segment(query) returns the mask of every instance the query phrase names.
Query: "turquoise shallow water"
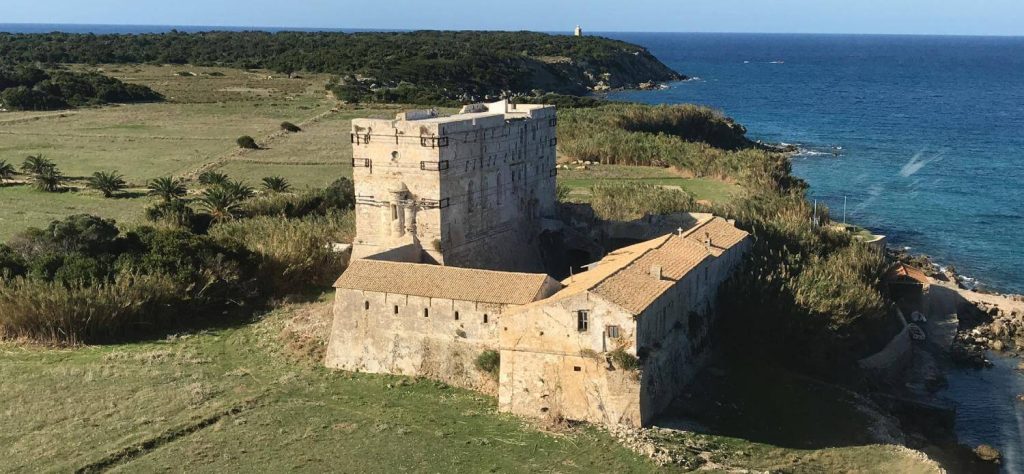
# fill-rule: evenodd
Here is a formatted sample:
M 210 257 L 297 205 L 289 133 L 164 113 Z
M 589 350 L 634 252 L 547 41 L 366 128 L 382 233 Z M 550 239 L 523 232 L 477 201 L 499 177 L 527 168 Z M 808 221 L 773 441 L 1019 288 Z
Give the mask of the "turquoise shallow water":
M 803 35 L 618 33 L 606 35 L 643 45 L 669 66 L 696 79 L 653 91 L 629 91 L 612 94 L 614 99 L 654 103 L 694 102 L 719 108 L 748 127 L 750 138 L 799 144 L 805 152 L 794 159 L 794 172 L 812 185 L 811 197 L 829 205 L 834 219 L 841 219 L 845 196 L 849 220 L 890 236 L 890 243 L 930 255 L 997 291 L 1024 292 L 1024 115 L 1024 38 Z M 839 156 L 833 156 L 833 147 L 842 147 Z

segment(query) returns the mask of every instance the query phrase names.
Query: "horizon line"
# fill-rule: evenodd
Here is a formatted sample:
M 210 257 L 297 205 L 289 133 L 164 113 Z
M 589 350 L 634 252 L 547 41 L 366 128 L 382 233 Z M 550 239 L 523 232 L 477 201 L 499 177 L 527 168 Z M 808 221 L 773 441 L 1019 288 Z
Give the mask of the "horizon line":
M 0 22 L 0 27 L 11 25 L 42 26 L 119 27 L 199 28 L 212 28 L 203 32 L 223 31 L 215 28 L 246 29 L 250 31 L 287 30 L 322 32 L 407 32 L 430 31 L 473 32 L 531 32 L 551 34 L 560 34 L 563 30 L 565 35 L 572 35 L 572 29 L 562 30 L 501 29 L 422 28 L 366 28 L 299 26 L 248 25 L 182 24 L 110 23 L 48 23 L 26 22 Z M 1024 34 L 1000 34 L 996 33 L 984 34 L 949 33 L 887 33 L 865 32 L 781 32 L 759 31 L 689 31 L 589 30 L 594 34 L 610 33 L 643 34 L 710 34 L 795 35 L 844 36 L 912 36 L 929 37 L 1022 38 Z M 108 33 L 112 34 L 138 34 L 136 33 Z M 1 29 L 0 33 L 13 33 Z M 22 33 L 20 34 L 46 34 L 45 33 Z M 55 30 L 46 33 L 63 31 Z M 584 29 L 585 35 L 588 30 Z

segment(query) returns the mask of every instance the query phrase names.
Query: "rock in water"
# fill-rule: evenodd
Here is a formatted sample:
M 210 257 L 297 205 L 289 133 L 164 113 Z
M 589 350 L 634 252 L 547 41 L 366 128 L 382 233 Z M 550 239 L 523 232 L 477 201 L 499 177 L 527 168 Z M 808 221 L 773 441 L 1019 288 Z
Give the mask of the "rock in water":
M 977 446 L 974 451 L 978 458 L 984 461 L 998 463 L 1000 459 L 1001 455 L 999 451 L 995 448 L 986 444 L 982 444 Z

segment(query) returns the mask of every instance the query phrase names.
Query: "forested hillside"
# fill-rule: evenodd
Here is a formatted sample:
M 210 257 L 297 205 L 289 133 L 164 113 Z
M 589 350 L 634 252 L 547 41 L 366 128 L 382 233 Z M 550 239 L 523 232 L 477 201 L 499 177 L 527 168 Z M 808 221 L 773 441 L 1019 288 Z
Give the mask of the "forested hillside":
M 305 71 L 337 74 L 333 89 L 343 100 L 430 103 L 475 100 L 540 91 L 579 95 L 595 89 L 634 87 L 642 83 L 676 80 L 685 77 L 665 66 L 644 48 L 624 42 L 597 37 L 576 37 L 527 32 L 446 32 L 426 31 L 403 33 L 247 32 L 172 33 L 139 35 L 19 34 L 0 34 L 0 62 L 10 64 L 43 63 L 144 63 L 214 65 L 247 68 L 265 68 L 284 73 Z

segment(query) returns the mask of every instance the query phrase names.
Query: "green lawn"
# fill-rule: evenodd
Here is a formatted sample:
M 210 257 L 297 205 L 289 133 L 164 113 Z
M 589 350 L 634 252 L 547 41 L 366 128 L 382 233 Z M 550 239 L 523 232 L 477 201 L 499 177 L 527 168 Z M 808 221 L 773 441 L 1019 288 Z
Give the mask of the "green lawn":
M 114 219 L 120 223 L 137 223 L 143 220 L 143 208 L 154 199 L 147 197 L 113 198 L 107 199 L 97 192 L 84 190 L 76 192 L 45 193 L 25 185 L 0 186 L 0 242 L 4 242 L 13 235 L 28 227 L 45 228 L 51 221 L 75 214 L 87 213 Z
M 652 471 L 656 467 L 592 428 L 565 435 L 540 433 L 515 417 L 495 414 L 495 399 L 433 382 L 393 377 L 332 372 L 312 363 L 297 362 L 279 352 L 282 324 L 304 306 L 279 311 L 258 324 L 147 343 L 60 350 L 0 345 L 0 407 L 0 471 L 70 471 L 88 466 L 109 466 L 124 472 L 149 472 L 159 470 L 214 472 L 275 472 L 299 470 L 306 472 L 537 472 Z
M 583 199 L 589 196 L 589 188 L 601 184 L 635 182 L 680 189 L 692 194 L 696 200 L 705 200 L 717 203 L 728 203 L 742 194 L 742 189 L 737 185 L 714 179 L 681 177 L 678 173 L 666 168 L 617 165 L 595 165 L 586 170 L 579 169 L 559 170 L 558 182 L 570 188 L 570 196 Z
M 57 349 L 0 343 L 0 471 L 71 471 L 83 468 L 107 468 L 122 472 L 183 471 L 206 472 L 635 472 L 674 471 L 703 464 L 696 453 L 705 452 L 710 466 L 803 472 L 931 472 L 931 467 L 912 454 L 887 445 L 821 449 L 788 449 L 740 439 L 680 432 L 657 432 L 654 442 L 688 462 L 684 465 L 662 468 L 621 446 L 601 430 L 586 426 L 549 434 L 516 417 L 497 413 L 494 398 L 426 380 L 330 371 L 318 364 L 331 314 L 327 294 L 319 302 L 287 306 L 249 325 L 134 344 Z

